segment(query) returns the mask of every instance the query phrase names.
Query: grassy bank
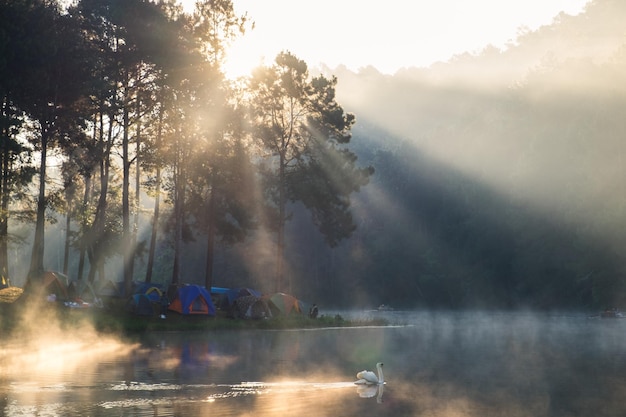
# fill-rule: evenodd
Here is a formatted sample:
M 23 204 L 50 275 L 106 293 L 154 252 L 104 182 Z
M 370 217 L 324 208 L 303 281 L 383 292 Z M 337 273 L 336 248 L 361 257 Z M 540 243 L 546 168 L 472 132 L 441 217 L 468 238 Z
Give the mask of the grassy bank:
M 368 320 L 360 321 L 346 320 L 339 316 L 323 316 L 313 319 L 300 315 L 281 316 L 268 319 L 256 320 L 235 319 L 226 317 L 218 313 L 216 317 L 185 316 L 174 313 L 170 313 L 164 320 L 157 317 L 144 317 L 127 314 L 113 314 L 105 312 L 92 314 L 92 323 L 97 330 L 104 332 L 119 332 L 132 333 L 150 331 L 200 331 L 223 330 L 260 329 L 270 330 L 291 329 L 303 329 L 333 327 L 341 327 L 386 325 L 385 320 Z
M 237 319 L 230 318 L 219 311 L 216 317 L 198 316 L 185 316 L 170 311 L 164 320 L 156 316 L 139 316 L 125 312 L 123 309 L 73 309 L 47 303 L 39 306 L 33 306 L 20 303 L 10 304 L 0 302 L 0 330 L 7 334 L 18 328 L 28 325 L 27 321 L 51 318 L 56 319 L 61 328 L 79 328 L 83 326 L 89 326 L 102 333 L 131 334 L 154 331 L 202 331 L 255 329 L 268 330 L 321 328 L 332 327 L 377 326 L 388 324 L 384 319 L 360 320 L 347 320 L 339 315 L 331 316 L 323 315 L 315 319 L 311 319 L 305 315 L 296 314 L 287 316 L 279 316 L 268 319 L 257 320 Z

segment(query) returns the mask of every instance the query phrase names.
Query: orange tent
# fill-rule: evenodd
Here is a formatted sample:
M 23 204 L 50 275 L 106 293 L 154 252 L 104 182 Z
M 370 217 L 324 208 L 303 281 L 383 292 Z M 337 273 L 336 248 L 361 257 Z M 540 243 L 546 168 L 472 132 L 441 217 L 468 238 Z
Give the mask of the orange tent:
M 175 297 L 169 306 L 169 310 L 175 311 L 184 315 L 206 315 L 215 316 L 215 308 L 212 302 L 209 292 L 203 287 L 196 285 L 186 285 L 179 288 L 178 289 Z
M 293 313 L 301 313 L 301 312 L 298 300 L 294 296 L 287 294 L 278 292 L 270 296 L 264 297 L 270 305 L 270 308 L 275 312 L 286 315 Z

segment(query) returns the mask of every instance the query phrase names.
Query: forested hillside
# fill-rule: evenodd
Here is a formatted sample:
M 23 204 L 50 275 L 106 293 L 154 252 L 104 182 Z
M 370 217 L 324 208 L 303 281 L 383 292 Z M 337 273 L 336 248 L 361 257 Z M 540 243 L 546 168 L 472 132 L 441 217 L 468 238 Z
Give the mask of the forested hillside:
M 626 218 L 626 123 L 624 118 L 626 65 L 622 23 L 626 15 L 624 4 L 614 1 L 594 1 L 578 16 L 557 15 L 552 24 L 522 35 L 503 52 L 490 47 L 475 55 L 466 54 L 427 69 L 410 68 L 388 77 L 369 67 L 357 73 L 339 69 L 336 73 L 340 81 L 338 95 L 344 104 L 358 114 L 355 143 L 367 143 L 367 149 L 359 148 L 360 155 L 373 164 L 377 172 L 370 186 L 360 194 L 359 205 L 364 211 L 358 239 L 349 243 L 355 262 L 345 266 L 342 274 L 359 274 L 373 301 L 415 306 L 483 307 L 594 308 L 624 304 L 624 226 Z

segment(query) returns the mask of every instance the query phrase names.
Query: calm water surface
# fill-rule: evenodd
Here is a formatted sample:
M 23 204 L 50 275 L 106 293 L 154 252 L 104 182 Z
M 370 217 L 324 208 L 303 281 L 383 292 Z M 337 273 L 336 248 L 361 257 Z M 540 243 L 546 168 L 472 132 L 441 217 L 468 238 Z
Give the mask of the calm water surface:
M 344 317 L 383 315 L 395 326 L 364 328 L 275 331 L 225 331 L 194 333 L 163 332 L 146 335 L 136 345 L 80 334 L 48 339 L 44 336 L 0 342 L 0 415 L 13 416 L 278 416 L 304 415 L 331 416 L 626 416 L 626 320 L 591 319 L 581 315 L 560 315 L 386 312 L 341 313 Z M 357 387 L 354 383 L 356 371 L 374 368 L 377 361 L 384 362 L 386 384 L 382 387 Z

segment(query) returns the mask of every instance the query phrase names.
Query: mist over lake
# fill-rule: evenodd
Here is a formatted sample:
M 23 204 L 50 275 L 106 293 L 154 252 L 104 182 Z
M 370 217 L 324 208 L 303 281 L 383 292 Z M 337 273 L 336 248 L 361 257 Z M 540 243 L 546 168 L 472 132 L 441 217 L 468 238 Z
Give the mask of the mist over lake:
M 81 341 L 75 335 L 55 341 L 54 361 L 67 366 L 42 366 L 33 355 L 45 357 L 49 350 L 38 351 L 15 340 L 2 340 L 0 347 L 0 409 L 3 415 L 124 416 L 173 416 L 177 415 L 258 416 L 307 414 L 314 408 L 316 415 L 473 416 L 497 415 L 518 416 L 621 416 L 626 410 L 622 400 L 625 387 L 623 377 L 626 367 L 624 320 L 591 318 L 581 315 L 481 312 L 456 313 L 432 312 L 341 312 L 345 317 L 383 315 L 389 320 L 390 326 L 269 331 L 157 332 L 142 336 L 137 344 L 80 346 L 81 356 L 70 347 Z M 378 361 L 384 363 L 385 386 L 355 386 L 356 372 L 365 369 L 372 370 Z

